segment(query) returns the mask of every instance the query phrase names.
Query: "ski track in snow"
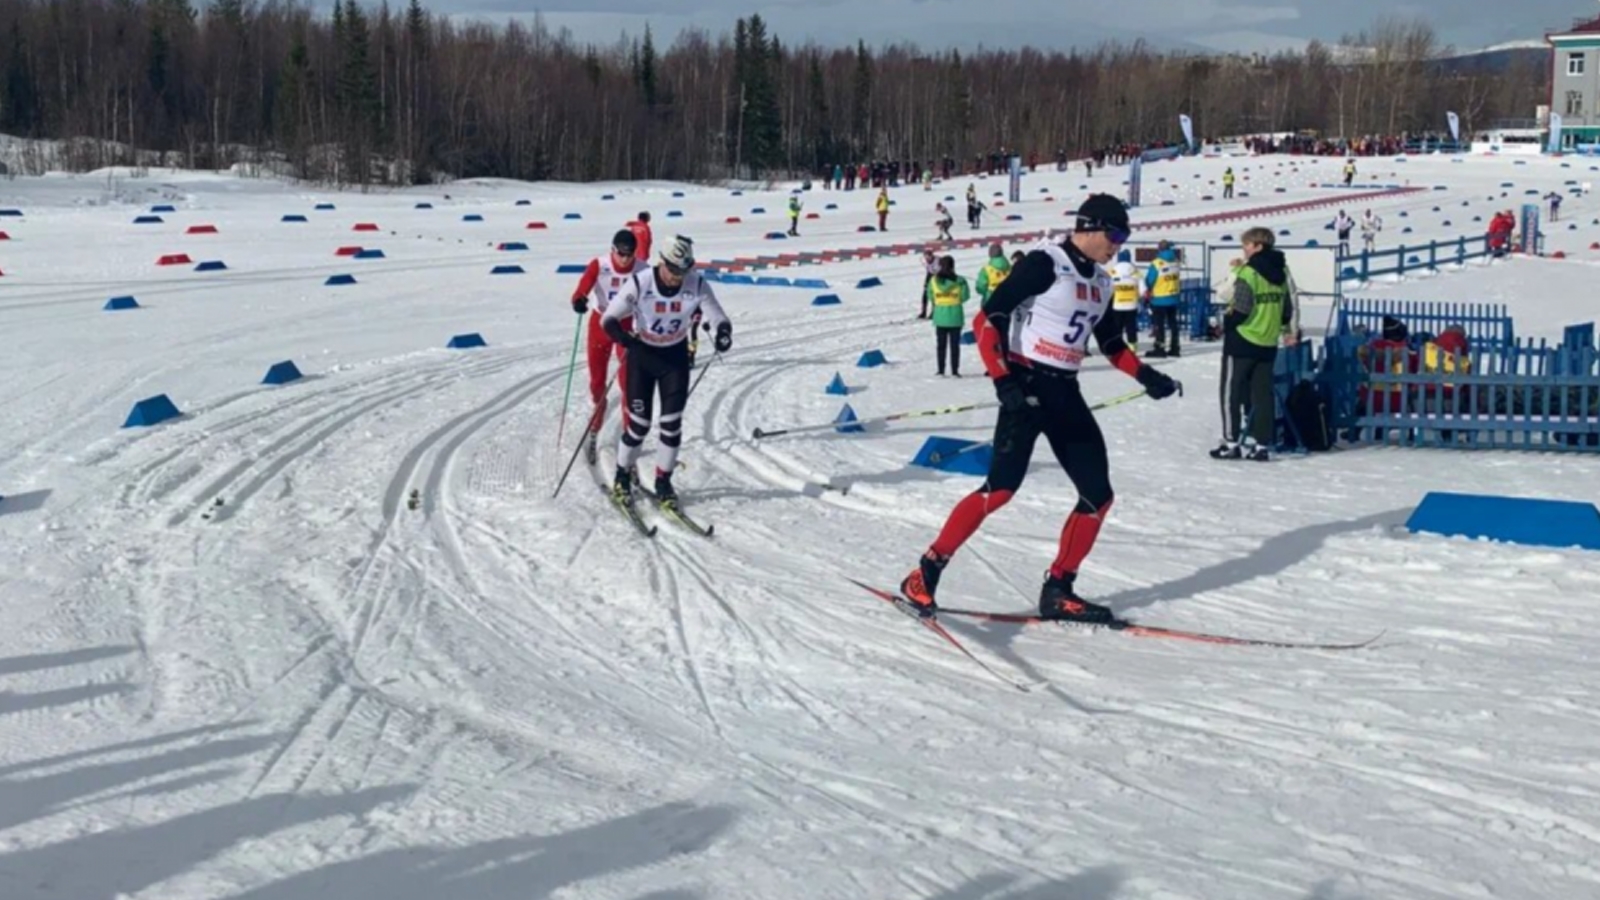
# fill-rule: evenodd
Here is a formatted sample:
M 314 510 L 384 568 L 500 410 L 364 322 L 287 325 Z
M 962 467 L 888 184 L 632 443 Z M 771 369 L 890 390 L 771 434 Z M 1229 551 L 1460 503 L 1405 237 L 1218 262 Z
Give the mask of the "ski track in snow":
M 615 389 L 596 467 L 577 464 L 557 500 L 550 498 L 590 410 L 583 361 L 567 394 L 572 277 L 543 274 L 590 257 L 637 208 L 686 210 L 684 221 L 657 218 L 657 242 L 688 232 L 706 260 L 754 253 L 751 236 L 721 219 L 784 197 L 655 183 L 596 186 L 460 181 L 448 202 L 422 191 L 316 196 L 274 184 L 183 172 L 146 179 L 98 176 L 10 181 L 6 203 L 27 209 L 4 248 L 0 324 L 22 337 L 0 364 L 0 495 L 0 736 L 0 897 L 271 900 L 561 897 L 627 900 L 891 896 L 951 900 L 1333 900 L 1600 896 L 1600 770 L 1592 641 L 1600 569 L 1580 551 L 1500 547 L 1404 533 L 1405 512 L 1430 488 L 1596 499 L 1593 458 L 1363 449 L 1240 467 L 1204 459 L 1215 433 L 1216 344 L 1159 364 L 1185 382 L 1187 398 L 1102 411 L 1118 502 L 1079 584 L 1129 617 L 1158 625 L 1287 640 L 1384 639 L 1355 653 L 1216 646 L 952 619 L 949 630 L 1004 674 L 1045 686 L 1015 693 L 845 579 L 893 588 L 975 480 L 905 465 L 929 433 L 988 439 L 992 410 L 757 440 L 752 430 L 829 422 L 846 401 L 863 417 L 993 399 L 974 347 L 965 347 L 965 379 L 934 379 L 929 324 L 910 318 L 921 276 L 914 256 L 800 267 L 779 274 L 828 278 L 845 304 L 812 309 L 808 290 L 717 285 L 737 338 L 690 399 L 678 489 L 715 538 L 701 539 L 643 507 L 658 534 L 642 540 L 605 498 L 618 433 Z M 1012 612 L 1029 609 L 1073 493 L 1041 445 L 1023 491 L 960 552 L 941 589 L 948 603 Z M 1349 292 L 1512 303 L 1520 334 L 1550 334 L 1585 318 L 1591 263 L 1520 259 Z M 1243 159 L 1166 162 L 1145 170 L 1153 217 L 1318 197 L 1334 160 Z M 1575 176 L 1549 160 L 1361 160 L 1376 180 L 1437 179 L 1452 189 L 1375 202 L 1392 232 L 1410 223 L 1424 241 L 1509 180 L 1549 188 Z M 888 236 L 855 234 L 871 194 L 807 194 L 853 207 L 806 223 L 805 249 L 923 238 L 915 210 L 944 195 L 901 188 Z M 168 391 L 185 415 L 154 429 L 116 429 L 134 399 Z M 1197 197 L 1229 162 L 1264 199 L 1213 204 Z M 1126 393 L 1131 383 L 1096 354 L 1081 377 L 1092 401 Z M 156 269 L 150 260 L 178 249 L 231 266 L 214 277 Z M 267 364 L 296 359 L 309 377 L 278 388 L 255 385 Z M 1271 217 L 1269 225 L 1319 237 L 1330 210 Z M 124 226 L 136 204 L 177 202 L 166 227 Z M 1059 227 L 1062 210 L 1024 197 L 1025 227 Z M 1039 173 L 1024 182 L 1076 197 L 1083 176 Z M 278 214 L 329 198 L 339 208 L 284 227 Z M 389 259 L 357 262 L 329 255 L 352 242 L 386 249 Z M 1600 226 L 1550 232 L 1576 258 Z M 481 331 L 489 349 L 444 351 L 449 334 Z M 100 313 L 110 293 L 136 293 L 146 310 Z M 513 260 L 533 276 L 486 278 L 490 265 Z M 860 370 L 855 357 L 876 346 L 891 364 Z M 1600 212 L 1586 196 L 1568 202 L 1572 222 Z M 189 221 L 216 222 L 221 235 L 182 236 Z M 821 390 L 836 371 L 853 390 L 841 399 Z M 325 290 L 322 279 L 347 271 L 359 284 Z M 961 271 L 975 274 L 979 252 L 958 252 Z M 1210 239 L 1233 224 L 1173 233 Z M 521 238 L 528 254 L 484 249 Z

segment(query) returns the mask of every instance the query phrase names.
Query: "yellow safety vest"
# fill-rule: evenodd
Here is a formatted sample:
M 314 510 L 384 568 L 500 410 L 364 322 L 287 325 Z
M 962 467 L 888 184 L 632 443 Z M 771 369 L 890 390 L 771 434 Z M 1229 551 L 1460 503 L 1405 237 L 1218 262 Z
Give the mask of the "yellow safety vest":
M 1006 279 L 1010 273 L 1010 269 L 1001 270 L 994 267 L 992 263 L 986 263 L 984 267 L 985 277 L 985 281 L 987 285 L 987 289 L 991 294 L 998 285 Z
M 1137 309 L 1139 294 L 1139 283 L 1135 276 L 1134 278 L 1115 280 L 1113 284 L 1113 308 L 1120 310 Z
M 1181 292 L 1181 268 L 1175 264 L 1165 260 L 1157 260 L 1152 264 L 1157 267 L 1158 275 L 1152 290 L 1152 297 L 1164 297 L 1175 296 Z
M 933 302 L 935 306 L 962 306 L 961 295 L 962 283 L 960 279 L 953 279 L 947 282 L 934 278 L 931 283 L 931 292 L 933 296 Z

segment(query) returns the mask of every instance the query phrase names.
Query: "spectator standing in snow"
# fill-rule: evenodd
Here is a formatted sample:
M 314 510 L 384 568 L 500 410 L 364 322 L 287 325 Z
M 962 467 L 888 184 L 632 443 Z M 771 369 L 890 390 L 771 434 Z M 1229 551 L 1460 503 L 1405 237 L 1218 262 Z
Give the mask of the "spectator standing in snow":
M 966 279 L 956 275 L 954 257 L 947 255 L 939 258 L 936 269 L 928 283 L 927 298 L 933 306 L 932 318 L 936 333 L 937 375 L 944 376 L 947 352 L 952 376 L 960 378 L 960 337 L 965 321 L 964 306 L 970 297 L 970 288 Z

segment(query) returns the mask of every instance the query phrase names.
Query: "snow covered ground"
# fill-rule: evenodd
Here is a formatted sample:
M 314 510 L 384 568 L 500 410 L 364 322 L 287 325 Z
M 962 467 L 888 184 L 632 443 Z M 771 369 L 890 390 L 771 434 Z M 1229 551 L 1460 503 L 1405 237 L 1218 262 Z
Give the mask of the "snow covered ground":
M 575 323 L 557 264 L 587 261 L 640 208 L 654 212 L 657 236 L 693 235 L 704 259 L 869 244 L 871 193 L 810 192 L 802 239 L 776 243 L 785 195 L 666 184 L 538 185 L 486 181 L 361 196 L 193 173 L 101 173 L 0 183 L 0 231 L 0 412 L 0 898 L 285 900 L 891 898 L 954 900 L 1310 900 L 1600 897 L 1599 565 L 1594 555 L 1410 535 L 1399 526 L 1427 490 L 1443 489 L 1600 501 L 1600 459 L 1362 449 L 1245 467 L 1205 459 L 1217 432 L 1217 345 L 1199 344 L 1165 365 L 1187 396 L 1102 412 L 1119 500 L 1079 588 L 1144 622 L 1288 640 L 1381 640 L 1350 653 L 1224 647 L 952 621 L 949 628 L 1002 670 L 1048 687 L 1012 692 L 844 578 L 895 584 L 974 480 L 906 465 L 928 434 L 985 438 L 992 413 L 909 420 L 848 437 L 827 431 L 752 442 L 751 431 L 831 421 L 841 405 L 822 388 L 839 371 L 861 417 L 993 398 L 971 355 L 960 380 L 934 378 L 932 329 L 912 318 L 920 275 L 909 257 L 786 270 L 831 281 L 844 304 L 814 309 L 811 290 L 722 286 L 736 341 L 691 399 L 680 485 L 693 511 L 719 527 L 709 543 L 666 525 L 652 542 L 636 537 L 583 469 L 551 500 L 586 401 L 579 372 L 564 447 L 555 447 Z M 1360 295 L 1510 303 L 1525 335 L 1595 318 L 1600 197 L 1572 198 L 1549 243 L 1571 260 L 1520 260 L 1355 290 Z M 1363 180 L 1449 186 L 1373 205 L 1420 240 L 1482 230 L 1469 220 L 1591 175 L 1588 161 L 1432 158 L 1361 162 Z M 1021 494 L 956 557 L 941 591 L 947 602 L 1005 611 L 1029 608 L 1074 494 L 1043 452 Z M 1325 197 L 1340 160 L 1241 159 L 1164 162 L 1145 169 L 1148 218 Z M 1021 227 L 1057 227 L 1088 186 L 1118 191 L 1123 171 L 1028 175 Z M 897 191 L 889 238 L 932 238 L 932 203 L 963 183 Z M 136 399 L 169 394 L 186 416 L 152 429 L 118 428 Z M 1112 398 L 1136 387 L 1097 358 L 1083 377 L 1090 398 Z M 1262 222 L 1326 241 L 1324 209 Z M 1230 162 L 1251 199 L 1200 201 Z M 258 385 L 268 365 L 290 358 L 310 377 L 282 388 Z M 223 273 L 154 265 L 176 252 L 227 263 Z M 178 207 L 159 225 L 130 224 L 154 202 Z M 342 244 L 383 248 L 382 261 L 335 257 Z M 463 332 L 481 332 L 487 349 L 445 350 Z M 877 346 L 893 364 L 855 369 L 860 352 Z M 105 299 L 125 293 L 145 309 L 103 313 Z M 1242 224 L 1170 233 L 1208 240 Z M 529 275 L 489 276 L 498 263 L 521 263 Z

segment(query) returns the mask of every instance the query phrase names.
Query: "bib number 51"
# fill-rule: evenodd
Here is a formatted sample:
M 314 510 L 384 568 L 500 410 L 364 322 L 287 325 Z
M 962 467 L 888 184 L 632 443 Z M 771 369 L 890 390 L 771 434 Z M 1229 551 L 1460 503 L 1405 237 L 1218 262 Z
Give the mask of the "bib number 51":
M 1068 322 L 1068 329 L 1063 336 L 1063 341 L 1069 346 L 1073 346 L 1079 343 L 1087 330 L 1092 329 L 1097 322 L 1099 317 L 1092 314 L 1088 310 L 1080 309 L 1073 312 Z

